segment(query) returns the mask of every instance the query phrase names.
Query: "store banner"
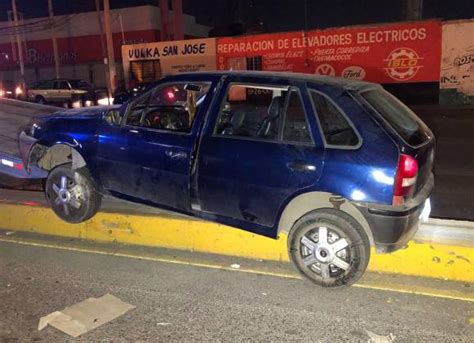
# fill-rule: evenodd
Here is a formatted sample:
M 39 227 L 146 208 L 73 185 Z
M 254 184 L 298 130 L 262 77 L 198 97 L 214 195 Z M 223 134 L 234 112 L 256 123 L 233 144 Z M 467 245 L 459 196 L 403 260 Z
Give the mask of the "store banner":
M 422 21 L 359 27 L 351 27 L 323 30 L 310 31 L 307 38 L 310 64 L 314 73 L 348 78 L 361 79 L 381 83 L 433 82 L 437 82 L 439 77 L 441 40 L 441 25 L 439 21 Z
M 205 39 L 196 39 L 177 41 L 159 42 L 140 44 L 126 45 L 122 46 L 122 57 L 124 73 L 127 83 L 134 82 L 148 82 L 157 80 L 165 76 L 180 73 L 201 71 L 216 70 L 216 43 L 215 38 L 207 38 Z
M 441 33 L 441 21 L 423 21 L 369 26 L 348 27 L 304 32 L 296 32 L 247 36 L 236 38 L 218 38 L 217 43 L 217 65 L 219 70 L 237 69 L 302 72 L 365 80 L 381 83 L 438 82 L 440 69 Z
M 442 26 L 442 49 L 441 64 L 440 87 L 440 104 L 474 104 L 474 19 L 467 20 L 444 22 Z
M 234 37 L 218 38 L 217 43 L 217 66 L 219 70 L 253 70 L 276 71 L 309 72 L 306 65 L 306 50 L 303 31 L 295 32 L 255 35 L 239 37 Z

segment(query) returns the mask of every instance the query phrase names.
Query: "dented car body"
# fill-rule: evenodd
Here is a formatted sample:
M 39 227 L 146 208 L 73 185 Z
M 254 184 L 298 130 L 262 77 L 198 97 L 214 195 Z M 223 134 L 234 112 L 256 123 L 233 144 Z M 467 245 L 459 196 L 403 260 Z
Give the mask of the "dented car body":
M 67 111 L 40 118 L 20 135 L 20 146 L 25 165 L 38 166 L 50 173 L 44 189 L 54 211 L 67 222 L 78 222 L 89 219 L 99 209 L 101 196 L 105 194 L 206 219 L 274 238 L 287 233 L 290 257 L 299 271 L 315 283 L 325 286 L 349 285 L 360 277 L 367 266 L 372 244 L 378 252 L 390 252 L 406 244 L 415 232 L 434 184 L 432 169 L 434 156 L 434 137 L 424 123 L 404 105 L 376 84 L 303 74 L 250 72 L 183 74 L 162 79 L 146 93 L 121 106 L 99 107 Z

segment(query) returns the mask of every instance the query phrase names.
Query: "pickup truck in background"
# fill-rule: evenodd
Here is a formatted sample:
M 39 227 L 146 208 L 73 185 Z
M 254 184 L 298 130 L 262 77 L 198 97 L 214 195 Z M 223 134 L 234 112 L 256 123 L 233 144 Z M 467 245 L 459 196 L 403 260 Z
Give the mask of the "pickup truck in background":
M 27 94 L 27 100 L 41 104 L 50 103 L 59 103 L 69 107 L 81 107 L 97 105 L 108 105 L 109 101 L 106 89 L 102 88 L 97 88 L 83 80 L 77 79 L 56 79 L 50 80 L 40 81 L 28 89 Z

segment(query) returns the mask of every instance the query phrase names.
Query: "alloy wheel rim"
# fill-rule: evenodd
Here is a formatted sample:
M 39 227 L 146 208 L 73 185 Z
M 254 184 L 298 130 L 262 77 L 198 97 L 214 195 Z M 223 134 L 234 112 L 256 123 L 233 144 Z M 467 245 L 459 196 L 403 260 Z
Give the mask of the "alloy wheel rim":
M 348 238 L 344 237 L 337 231 L 327 226 L 321 226 L 308 231 L 301 237 L 300 242 L 301 261 L 303 265 L 311 271 L 319 275 L 324 279 L 329 279 L 337 277 L 349 271 L 352 261 L 351 247 L 352 243 Z
M 76 210 L 80 208 L 82 204 L 83 195 L 82 188 L 78 185 L 71 179 L 64 175 L 59 178 L 59 182 L 53 182 L 52 189 L 55 193 L 54 204 L 62 210 L 66 216 L 70 215 L 72 209 Z

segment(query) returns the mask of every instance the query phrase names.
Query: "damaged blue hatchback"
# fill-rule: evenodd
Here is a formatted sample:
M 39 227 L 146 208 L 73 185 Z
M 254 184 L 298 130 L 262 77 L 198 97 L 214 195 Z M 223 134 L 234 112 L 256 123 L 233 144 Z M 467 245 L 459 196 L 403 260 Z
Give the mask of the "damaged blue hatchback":
M 44 191 L 54 212 L 66 222 L 77 223 L 89 219 L 98 211 L 104 194 L 171 210 L 275 238 L 282 234 L 288 235 L 288 253 L 298 271 L 315 283 L 326 287 L 350 285 L 363 275 L 369 261 L 371 244 L 380 253 L 390 252 L 403 246 L 414 234 L 421 218 L 429 216 L 429 197 L 433 188 L 434 136 L 425 124 L 408 108 L 379 85 L 365 82 L 302 74 L 251 72 L 211 72 L 175 75 L 162 79 L 143 94 L 120 106 L 90 108 L 60 112 L 38 119 L 20 135 L 21 152 L 26 166 L 36 166 L 49 172 Z

